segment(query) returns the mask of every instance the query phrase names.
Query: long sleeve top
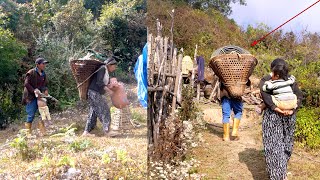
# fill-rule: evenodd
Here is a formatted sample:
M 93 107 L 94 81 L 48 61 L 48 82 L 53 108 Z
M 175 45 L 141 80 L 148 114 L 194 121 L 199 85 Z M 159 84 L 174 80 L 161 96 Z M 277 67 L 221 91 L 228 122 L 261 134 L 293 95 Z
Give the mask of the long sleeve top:
M 266 81 L 270 81 L 271 79 L 271 77 L 269 73 L 268 75 L 264 76 L 261 80 L 259 86 L 261 95 L 263 100 L 267 107 L 273 110 L 277 107 L 276 106 L 273 102 L 272 99 L 271 94 L 263 91 L 263 85 L 264 85 Z M 303 97 L 303 95 L 298 86 L 296 82 L 294 82 L 291 86 L 293 93 L 297 96 L 297 110 L 301 105 Z M 296 109 L 294 110 L 295 112 L 296 110 Z
M 24 90 L 22 99 L 22 103 L 25 104 L 32 101 L 32 100 L 36 98 L 34 92 L 35 89 L 38 88 L 42 87 L 46 87 L 48 83 L 45 72 L 43 71 L 40 75 L 38 68 L 33 68 L 26 73 L 26 75 L 24 83 Z
M 93 90 L 100 93 L 100 94 L 104 94 L 105 92 L 104 88 L 105 84 L 104 79 L 106 71 L 107 71 L 105 66 L 103 65 L 104 66 L 100 68 L 96 74 L 94 74 L 91 80 L 89 87 L 89 89 Z
M 276 99 L 282 101 L 283 99 L 283 101 L 296 99 L 296 95 L 294 94 L 292 89 L 291 86 L 295 82 L 295 78 L 294 76 L 290 76 L 288 79 L 288 80 L 281 79 L 275 80 L 266 81 L 263 86 L 262 88 L 264 92 L 270 93 L 275 96 Z

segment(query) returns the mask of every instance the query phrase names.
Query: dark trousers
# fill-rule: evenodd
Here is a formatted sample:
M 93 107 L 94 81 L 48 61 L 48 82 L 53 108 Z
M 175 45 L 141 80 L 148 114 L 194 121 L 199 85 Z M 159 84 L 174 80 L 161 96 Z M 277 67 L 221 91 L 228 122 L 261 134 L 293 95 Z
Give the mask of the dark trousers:
M 107 132 L 109 131 L 110 124 L 111 118 L 110 109 L 108 105 L 107 101 L 105 97 L 99 93 L 95 91 L 89 89 L 88 92 L 89 112 L 89 113 L 85 130 L 86 131 L 90 132 L 95 127 L 97 122 L 97 117 L 100 120 L 103 126 L 104 131 Z
M 290 116 L 283 116 L 276 112 L 268 108 L 267 108 L 263 116 L 262 128 L 263 134 L 263 142 L 265 154 L 266 163 L 267 171 L 271 180 L 281 180 L 285 178 L 287 171 L 287 165 L 292 153 L 293 148 L 294 138 L 293 140 L 294 135 L 296 119 L 296 115 L 294 114 Z

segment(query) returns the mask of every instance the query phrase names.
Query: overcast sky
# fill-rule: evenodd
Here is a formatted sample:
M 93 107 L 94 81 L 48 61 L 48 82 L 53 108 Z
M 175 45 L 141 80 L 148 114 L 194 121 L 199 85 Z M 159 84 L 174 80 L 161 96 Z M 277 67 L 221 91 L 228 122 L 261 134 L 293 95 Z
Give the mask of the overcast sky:
M 234 19 L 238 25 L 246 29 L 249 24 L 255 27 L 259 23 L 263 23 L 274 29 L 276 28 L 297 14 L 314 3 L 320 0 L 246 0 L 248 6 L 241 6 L 237 4 L 232 5 L 232 9 L 233 13 L 228 17 Z M 307 28 L 308 31 L 315 32 L 320 32 L 320 2 L 319 2 L 300 15 L 283 26 L 282 28 L 285 32 L 290 31 L 297 33 L 303 29 Z

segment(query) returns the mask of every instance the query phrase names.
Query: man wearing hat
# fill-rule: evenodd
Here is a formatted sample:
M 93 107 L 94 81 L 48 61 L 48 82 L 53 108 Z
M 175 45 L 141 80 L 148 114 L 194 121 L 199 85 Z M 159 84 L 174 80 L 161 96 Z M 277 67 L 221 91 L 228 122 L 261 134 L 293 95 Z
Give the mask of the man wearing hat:
M 47 63 L 49 62 L 44 59 L 45 58 L 37 58 L 35 62 L 36 66 L 36 67 L 28 71 L 25 76 L 24 87 L 22 102 L 25 106 L 26 104 L 27 119 L 25 123 L 25 126 L 28 131 L 28 135 L 31 135 L 32 123 L 34 119 L 36 113 L 38 109 L 37 100 L 37 98 L 40 93 L 39 88 L 43 87 L 47 87 L 48 82 L 47 79 L 46 75 L 44 71 Z M 46 133 L 45 132 L 45 128 L 44 123 L 41 119 L 39 122 L 39 128 L 42 134 Z
M 107 99 L 103 96 L 108 90 L 107 86 L 109 83 L 110 78 L 109 77 L 109 73 L 115 71 L 117 62 L 113 57 L 107 59 L 104 63 L 97 72 L 93 75 L 88 89 L 88 93 L 89 113 L 86 125 L 83 136 L 94 136 L 94 134 L 90 134 L 90 131 L 93 130 L 97 122 L 97 117 L 101 121 L 105 135 L 108 136 L 115 136 L 117 133 L 113 131 L 110 131 L 110 126 L 111 118 L 110 107 L 108 106 Z

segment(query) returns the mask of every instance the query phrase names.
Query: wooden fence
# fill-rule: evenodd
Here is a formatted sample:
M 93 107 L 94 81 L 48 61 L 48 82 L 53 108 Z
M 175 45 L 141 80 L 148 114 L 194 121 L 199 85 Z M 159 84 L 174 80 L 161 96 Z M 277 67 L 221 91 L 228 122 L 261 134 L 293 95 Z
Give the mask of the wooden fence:
M 169 44 L 169 38 L 160 36 L 159 32 L 157 36 L 153 36 L 153 34 L 148 34 L 148 140 L 149 148 L 150 152 L 158 146 L 160 124 L 168 117 L 170 113 L 174 113 L 177 106 L 181 100 L 181 95 L 182 77 L 181 73 L 182 59 L 183 55 L 181 53 L 177 55 L 178 51 L 177 48 L 173 48 L 172 39 Z M 162 27 L 159 22 L 158 24 L 158 29 Z

